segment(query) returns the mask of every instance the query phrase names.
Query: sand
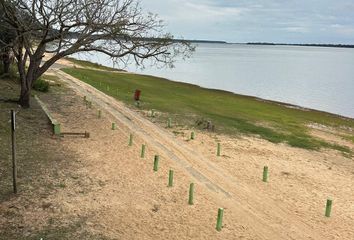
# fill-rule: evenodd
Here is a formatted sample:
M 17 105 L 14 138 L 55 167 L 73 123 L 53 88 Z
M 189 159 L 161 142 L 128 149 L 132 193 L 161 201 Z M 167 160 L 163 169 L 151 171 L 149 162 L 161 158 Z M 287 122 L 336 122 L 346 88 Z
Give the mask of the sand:
M 60 143 L 64 149 L 76 153 L 81 167 L 75 170 L 81 176 L 85 176 L 81 185 L 67 182 L 67 188 L 52 195 L 48 201 L 59 208 L 63 219 L 74 219 L 79 216 L 86 216 L 85 228 L 91 232 L 113 239 L 354 239 L 354 161 L 335 151 L 325 150 L 320 152 L 294 148 L 281 144 L 274 144 L 255 137 L 243 137 L 235 138 L 206 132 L 196 131 L 196 140 L 189 140 L 191 129 L 166 128 L 153 123 L 144 113 L 127 108 L 124 104 L 54 68 L 54 73 L 72 89 L 60 104 L 67 107 L 57 108 L 49 106 L 55 116 L 62 124 L 63 131 L 89 131 L 92 137 L 88 139 L 76 139 L 65 137 Z M 217 211 L 220 207 L 225 209 L 223 229 L 219 233 L 215 229 Z M 195 183 L 195 205 L 188 205 L 188 187 L 191 182 Z M 333 209 L 331 218 L 324 217 L 325 205 L 327 198 L 333 199 Z M 167 188 L 168 172 L 171 168 L 175 171 L 175 182 L 172 188 Z M 269 166 L 270 174 L 268 183 L 262 182 L 262 172 L 265 165 Z M 153 158 L 157 153 L 160 157 L 160 164 L 158 172 L 153 171 Z M 82 101 L 84 95 L 93 102 L 93 109 L 87 109 Z M 142 143 L 147 145 L 146 155 L 144 159 L 140 158 L 140 151 Z M 222 156 L 216 157 L 216 143 L 221 142 Z M 129 148 L 128 141 L 130 132 L 134 135 L 134 144 Z M 102 109 L 103 117 L 98 120 L 97 109 Z M 117 123 L 117 130 L 111 130 L 111 122 Z M 347 141 L 344 143 L 353 149 L 353 144 Z M 183 133 L 176 136 L 171 131 L 178 131 Z M 323 136 L 328 137 L 328 132 L 320 132 Z M 333 135 L 339 141 L 345 141 Z

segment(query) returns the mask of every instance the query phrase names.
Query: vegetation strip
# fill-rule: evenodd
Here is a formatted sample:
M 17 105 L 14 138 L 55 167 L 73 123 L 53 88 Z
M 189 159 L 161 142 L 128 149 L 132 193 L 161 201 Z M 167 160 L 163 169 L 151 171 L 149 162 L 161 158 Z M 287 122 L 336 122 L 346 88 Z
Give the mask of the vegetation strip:
M 168 115 L 173 115 L 176 122 L 180 124 L 201 129 L 204 129 L 207 121 L 212 121 L 216 132 L 232 135 L 244 134 L 249 135 L 255 135 L 274 143 L 279 143 L 283 142 L 295 147 L 313 150 L 324 148 L 334 149 L 350 155 L 351 151 L 348 147 L 328 142 L 313 136 L 309 132 L 309 125 L 313 123 L 336 129 L 349 128 L 354 130 L 354 119 L 342 117 L 328 113 L 312 110 L 296 109 L 287 105 L 247 96 L 239 95 L 224 91 L 207 89 L 194 85 L 176 82 L 157 77 L 134 74 L 78 68 L 65 68 L 63 71 L 87 83 L 105 93 L 133 107 L 134 103 L 133 96 L 135 89 L 141 89 L 141 99 L 140 110 L 148 110 L 154 109 L 162 113 L 157 117 L 160 122 L 168 122 Z M 105 85 L 110 85 L 111 89 L 120 89 L 119 95 L 107 91 Z M 352 135 L 346 136 L 351 139 Z

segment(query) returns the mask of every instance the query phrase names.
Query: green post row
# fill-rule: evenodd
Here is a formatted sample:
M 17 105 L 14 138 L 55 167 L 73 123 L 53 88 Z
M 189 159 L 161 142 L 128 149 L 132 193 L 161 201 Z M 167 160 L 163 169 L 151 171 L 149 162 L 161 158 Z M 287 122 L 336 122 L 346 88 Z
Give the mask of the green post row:
M 217 143 L 217 156 L 220 156 L 221 154 L 221 144 L 219 143 Z
M 101 110 L 98 110 L 98 118 L 101 118 L 102 116 L 102 114 Z
M 195 138 L 195 133 L 193 132 L 191 132 L 191 139 L 194 140 Z
M 130 134 L 129 139 L 129 146 L 132 146 L 133 142 L 133 134 Z
M 223 214 L 224 210 L 223 208 L 219 208 L 218 211 L 217 221 L 216 228 L 217 231 L 221 231 L 222 227 Z
M 115 123 L 112 123 L 112 130 L 115 130 L 116 128 L 116 127 Z
M 189 193 L 189 202 L 188 200 L 189 205 L 193 205 L 194 203 L 194 183 L 192 183 L 190 184 Z
M 159 163 L 159 156 L 157 155 L 155 155 L 154 160 L 154 165 L 153 169 L 155 172 L 158 171 Z
M 173 179 L 174 171 L 173 170 L 169 170 L 169 174 L 168 187 L 172 187 L 173 185 Z
M 146 145 L 143 144 L 141 150 L 141 158 L 144 158 L 145 156 L 145 151 Z
M 168 118 L 167 127 L 170 128 L 172 127 L 172 122 L 171 118 Z
M 327 199 L 326 208 L 325 215 L 326 217 L 330 217 L 331 213 L 332 205 L 333 201 L 331 199 Z
M 264 166 L 263 173 L 263 182 L 267 182 L 268 180 L 268 166 Z

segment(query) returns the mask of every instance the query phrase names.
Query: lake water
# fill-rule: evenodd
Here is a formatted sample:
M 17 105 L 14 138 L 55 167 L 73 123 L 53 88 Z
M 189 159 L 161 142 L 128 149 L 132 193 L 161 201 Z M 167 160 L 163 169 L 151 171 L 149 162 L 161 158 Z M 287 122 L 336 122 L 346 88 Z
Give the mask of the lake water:
M 153 67 L 147 67 L 143 70 L 138 69 L 134 66 L 128 66 L 127 70 L 135 72 L 159 76 L 178 81 L 196 84 L 204 87 L 225 90 L 240 94 L 249 95 L 271 100 L 279 101 L 338 114 L 354 118 L 354 49 L 313 47 L 283 46 L 261 46 L 234 44 L 199 44 L 192 58 L 182 61 L 178 60 L 173 69 L 160 69 Z M 107 66 L 113 66 L 112 62 L 102 54 L 88 55 L 79 54 L 74 57 L 100 63 Z

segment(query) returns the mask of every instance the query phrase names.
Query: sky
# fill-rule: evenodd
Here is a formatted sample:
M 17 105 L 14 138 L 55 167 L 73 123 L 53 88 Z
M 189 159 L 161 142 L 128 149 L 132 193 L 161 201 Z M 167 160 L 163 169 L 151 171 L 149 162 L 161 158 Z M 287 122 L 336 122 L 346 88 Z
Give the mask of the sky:
M 223 40 L 229 42 L 267 42 L 290 43 L 331 43 L 354 44 L 354 0 L 141 0 L 142 8 L 146 11 L 158 14 L 161 19 L 165 21 L 167 31 L 171 33 L 177 38 L 181 37 L 188 39 Z

